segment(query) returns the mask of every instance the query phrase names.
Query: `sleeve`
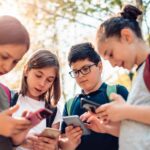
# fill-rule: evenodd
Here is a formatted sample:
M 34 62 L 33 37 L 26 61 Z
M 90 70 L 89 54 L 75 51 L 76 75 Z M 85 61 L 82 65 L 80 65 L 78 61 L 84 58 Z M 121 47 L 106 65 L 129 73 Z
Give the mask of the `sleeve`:
M 125 87 L 121 85 L 117 85 L 117 94 L 121 95 L 126 101 L 128 96 L 129 93 L 126 87 Z
M 145 84 L 149 91 L 150 93 L 150 55 L 148 55 L 148 59 L 147 57 L 145 67 L 144 69 L 144 73 L 143 76 Z
M 64 133 L 65 133 L 65 131 L 66 125 L 64 121 L 62 119 L 61 126 L 61 132 Z M 65 104 L 63 112 L 63 116 L 68 116 L 66 105 L 67 104 Z

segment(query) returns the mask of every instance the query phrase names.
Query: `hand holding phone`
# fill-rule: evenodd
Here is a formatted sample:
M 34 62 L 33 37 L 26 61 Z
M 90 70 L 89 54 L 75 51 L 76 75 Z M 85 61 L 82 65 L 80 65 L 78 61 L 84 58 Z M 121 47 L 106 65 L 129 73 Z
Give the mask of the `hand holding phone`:
M 90 111 L 94 113 L 95 113 L 96 108 L 97 108 L 101 105 L 97 103 L 90 100 L 86 100 L 88 99 L 82 97 L 81 100 L 81 104 L 82 108 L 87 109 L 85 110 Z
M 46 128 L 38 135 L 41 136 L 46 137 L 54 139 L 57 139 L 60 134 L 60 131 L 58 129 L 50 128 L 46 127 L 48 128 Z
M 86 128 L 86 127 L 82 121 L 80 119 L 78 115 L 73 115 L 71 116 L 65 116 L 63 117 L 63 121 L 68 125 L 73 125 L 75 127 L 79 127 L 77 126 L 81 127 L 81 128 L 83 131 L 83 135 L 89 135 L 90 134 L 90 130 Z
M 29 121 L 30 120 L 33 126 L 37 125 L 39 123 L 44 119 L 49 117 L 52 113 L 53 112 L 45 108 L 42 108 L 34 112 L 30 112 L 26 117 Z

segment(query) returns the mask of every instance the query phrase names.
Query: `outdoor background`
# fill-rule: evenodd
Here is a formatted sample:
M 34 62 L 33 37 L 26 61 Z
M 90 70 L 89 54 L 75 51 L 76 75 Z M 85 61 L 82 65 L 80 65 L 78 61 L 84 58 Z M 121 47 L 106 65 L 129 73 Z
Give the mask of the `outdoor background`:
M 148 45 L 150 42 L 150 20 L 149 16 L 150 6 L 150 0 L 113 0 L 0 0 L 0 15 L 11 15 L 16 17 L 25 25 L 28 30 L 30 34 L 31 40 L 31 46 L 29 51 L 21 62 L 11 72 L 6 75 L 1 77 L 1 82 L 5 83 L 10 88 L 15 89 L 19 88 L 21 78 L 22 74 L 23 65 L 32 52 L 41 49 L 49 49 L 58 56 L 60 63 L 61 69 L 60 76 L 61 74 L 62 95 L 61 100 L 65 101 L 80 91 L 79 87 L 75 84 L 74 79 L 71 78 L 68 73 L 70 70 L 67 60 L 68 52 L 71 46 L 83 42 L 94 42 L 95 36 L 96 31 L 101 22 L 107 18 L 120 11 L 123 5 L 128 3 L 133 4 L 143 10 L 143 15 L 139 19 L 141 27 L 142 27 L 143 35 Z M 119 83 L 125 85 L 130 91 L 131 81 L 134 71 L 130 72 L 126 70 L 118 68 L 112 68 L 108 62 L 104 61 L 104 65 L 103 70 L 102 79 L 108 83 L 112 84 L 115 83 Z

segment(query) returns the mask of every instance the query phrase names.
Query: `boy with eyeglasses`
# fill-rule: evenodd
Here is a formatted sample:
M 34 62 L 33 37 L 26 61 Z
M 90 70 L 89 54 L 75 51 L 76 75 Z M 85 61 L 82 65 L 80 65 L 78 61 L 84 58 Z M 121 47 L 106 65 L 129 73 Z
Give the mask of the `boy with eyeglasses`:
M 102 68 L 102 63 L 100 57 L 94 49 L 91 43 L 83 43 L 76 45 L 72 46 L 70 51 L 68 57 L 69 64 L 72 70 L 68 73 L 72 76 L 71 77 L 75 79 L 77 84 L 81 87 L 82 91 L 79 95 L 74 97 L 74 102 L 72 103 L 70 115 L 77 115 L 81 116 L 82 114 L 86 113 L 86 110 L 81 107 L 81 97 L 83 97 L 91 101 L 98 103 L 99 105 L 104 104 L 109 102 L 109 99 L 106 93 L 107 84 L 103 82 L 102 82 L 101 78 Z M 92 149 L 97 150 L 101 149 L 102 150 L 117 150 L 118 148 L 118 138 L 114 136 L 107 134 L 98 133 L 91 131 L 91 135 L 82 136 L 82 131 L 80 127 L 66 126 L 66 125 L 63 121 L 61 128 L 62 132 L 65 133 L 66 137 L 67 137 L 65 141 L 61 141 L 60 144 L 62 149 L 65 150 L 90 150 Z M 127 99 L 128 93 L 127 89 L 121 85 L 117 85 L 117 93 L 121 95 L 126 99 Z M 65 105 L 64 109 L 63 116 L 69 116 L 67 109 L 67 105 Z

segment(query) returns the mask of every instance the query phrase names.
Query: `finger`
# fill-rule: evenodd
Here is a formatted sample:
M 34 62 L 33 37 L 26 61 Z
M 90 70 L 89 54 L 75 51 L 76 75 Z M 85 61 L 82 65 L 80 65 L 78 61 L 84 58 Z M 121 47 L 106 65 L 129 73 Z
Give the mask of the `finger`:
M 71 125 L 70 125 L 65 128 L 65 132 L 71 132 L 72 131 L 74 127 Z
M 28 113 L 28 111 L 26 109 L 22 114 L 21 116 L 24 117 L 26 117 Z
M 80 116 L 80 119 L 83 121 L 85 121 L 86 116 L 87 118 L 88 112 L 86 112 Z
M 19 109 L 19 105 L 16 105 L 10 108 L 3 112 L 10 116 L 13 116 L 11 115 Z
M 103 112 L 107 110 L 110 104 L 111 103 L 106 103 L 108 104 L 104 104 L 98 107 L 95 112 L 98 113 L 99 113 Z
M 113 94 L 110 94 L 110 99 L 113 101 L 125 101 L 121 95 L 115 93 L 111 93 Z

